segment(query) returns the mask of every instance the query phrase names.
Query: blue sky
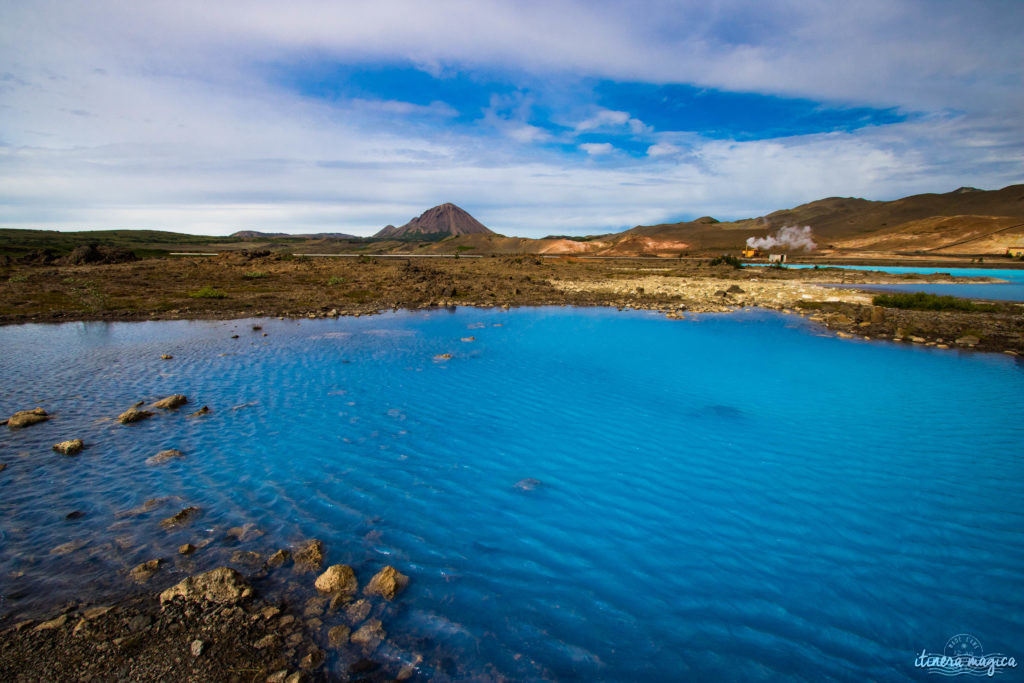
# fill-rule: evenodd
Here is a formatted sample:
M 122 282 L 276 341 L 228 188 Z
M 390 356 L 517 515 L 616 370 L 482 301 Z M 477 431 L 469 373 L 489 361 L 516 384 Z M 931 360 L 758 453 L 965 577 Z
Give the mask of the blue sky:
M 494 230 L 511 235 L 586 234 L 709 214 L 724 220 L 760 215 L 830 195 L 890 199 L 918 192 L 945 192 L 962 185 L 995 188 L 1024 181 L 1023 2 L 868 0 L 842 5 L 804 0 L 672 2 L 360 2 L 135 3 L 0 2 L 6 22 L 0 28 L 0 226 L 62 229 L 152 228 L 221 235 L 239 229 L 370 234 L 386 224 L 401 224 L 439 202 L 456 202 Z

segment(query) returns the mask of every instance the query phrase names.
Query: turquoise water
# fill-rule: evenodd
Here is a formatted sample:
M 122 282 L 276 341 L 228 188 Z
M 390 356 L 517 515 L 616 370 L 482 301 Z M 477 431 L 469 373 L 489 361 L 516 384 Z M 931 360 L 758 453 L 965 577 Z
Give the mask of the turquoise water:
M 954 268 L 930 267 L 909 267 L 837 265 L 827 267 L 857 270 L 879 271 L 892 274 L 915 273 L 924 274 L 945 273 L 960 277 L 992 277 L 1008 281 L 1004 283 L 980 284 L 905 284 L 857 286 L 859 288 L 884 291 L 903 291 L 914 292 L 921 291 L 934 294 L 973 298 L 1015 301 L 1024 301 L 1024 269 Z M 813 265 L 801 264 L 791 264 L 788 268 L 813 268 Z
M 670 321 L 650 313 L 555 308 L 488 311 L 470 309 L 313 321 L 226 322 L 94 323 L 0 327 L 0 413 L 41 405 L 57 415 L 51 422 L 0 435 L 0 591 L 4 615 L 81 594 L 82 586 L 123 587 L 123 570 L 202 537 L 219 539 L 187 564 L 175 559 L 155 580 L 166 584 L 224 562 L 223 530 L 250 522 L 266 533 L 243 547 L 264 553 L 311 536 L 325 541 L 329 563 L 350 563 L 363 583 L 384 564 L 393 564 L 413 579 L 384 620 L 392 642 L 377 656 L 404 659 L 421 652 L 426 678 L 661 680 L 921 680 L 913 660 L 923 649 L 938 653 L 954 634 L 971 633 L 989 650 L 1024 657 L 1024 465 L 1021 460 L 1024 365 L 1012 357 L 829 338 L 801 318 L 758 312 Z M 132 404 L 179 392 L 214 411 L 200 420 L 169 412 L 129 427 L 106 421 Z M 155 523 L 188 503 L 204 509 L 200 522 L 182 531 L 163 533 Z M 180 497 L 149 517 L 118 515 L 158 495 Z M 90 446 L 76 459 L 55 455 L 49 445 L 76 435 Z M 146 466 L 145 458 L 164 448 L 179 448 L 187 457 L 161 466 Z M 51 555 L 50 548 L 76 539 L 86 545 L 66 555 Z

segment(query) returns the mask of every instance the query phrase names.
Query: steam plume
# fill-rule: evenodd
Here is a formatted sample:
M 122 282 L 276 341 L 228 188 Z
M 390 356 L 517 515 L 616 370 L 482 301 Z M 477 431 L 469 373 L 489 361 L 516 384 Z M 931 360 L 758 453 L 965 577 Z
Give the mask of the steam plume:
M 798 227 L 794 226 L 784 226 L 773 235 L 762 238 L 751 237 L 746 240 L 747 247 L 758 249 L 768 249 L 779 247 L 791 250 L 799 250 L 812 251 L 817 247 L 813 239 L 811 226 Z

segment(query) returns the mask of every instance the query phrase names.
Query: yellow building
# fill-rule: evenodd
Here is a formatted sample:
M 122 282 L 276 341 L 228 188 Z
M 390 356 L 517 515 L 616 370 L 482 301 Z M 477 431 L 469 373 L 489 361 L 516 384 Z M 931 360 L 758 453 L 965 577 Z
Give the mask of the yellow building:
M 753 258 L 759 256 L 759 250 L 752 248 L 747 248 L 743 249 L 741 253 L 744 258 Z
M 1024 246 L 1018 246 L 1014 247 L 1008 247 L 1005 255 L 1016 258 L 1024 257 Z

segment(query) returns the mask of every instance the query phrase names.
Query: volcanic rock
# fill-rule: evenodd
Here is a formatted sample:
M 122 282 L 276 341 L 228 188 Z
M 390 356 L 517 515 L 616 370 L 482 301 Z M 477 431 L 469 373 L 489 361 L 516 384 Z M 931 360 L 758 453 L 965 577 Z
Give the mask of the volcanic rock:
M 160 526 L 166 529 L 174 528 L 189 523 L 201 510 L 195 506 L 189 506 L 160 522 Z
M 175 409 L 187 403 L 188 401 L 186 396 L 179 394 L 175 394 L 164 398 L 152 404 L 152 408 L 167 409 Z
M 371 613 L 372 605 L 366 599 L 360 599 L 346 607 L 345 614 L 345 618 L 352 624 L 357 624 L 365 619 Z
M 168 602 L 180 596 L 187 602 L 194 602 L 205 601 L 221 604 L 233 604 L 252 595 L 253 590 L 239 572 L 227 567 L 220 567 L 207 572 L 187 578 L 176 585 L 164 591 L 160 595 L 161 604 Z
M 391 566 L 385 566 L 381 571 L 374 575 L 364 590 L 364 594 L 369 596 L 378 595 L 387 600 L 393 600 L 395 596 L 405 588 L 409 581 L 409 577 L 400 573 Z
M 134 423 L 153 416 L 153 412 L 138 409 L 133 407 L 118 416 L 118 422 L 125 424 Z
M 145 461 L 147 465 L 155 465 L 172 459 L 184 457 L 184 455 L 181 451 L 174 449 L 168 449 L 158 452 L 156 455 L 152 456 Z
M 48 420 L 51 416 L 41 407 L 34 408 L 36 409 L 15 412 L 7 421 L 7 426 L 11 429 L 19 429 L 41 422 Z
M 73 456 L 79 453 L 84 447 L 84 442 L 80 439 L 72 439 L 52 445 L 52 449 L 67 456 Z
M 268 566 L 274 568 L 282 566 L 291 558 L 291 552 L 285 549 L 280 549 L 274 553 L 268 558 L 267 563 Z
M 322 593 L 335 593 L 339 592 L 350 593 L 355 593 L 358 588 L 358 583 L 353 570 L 350 566 L 346 565 L 337 564 L 331 566 L 315 580 L 315 588 Z
M 314 539 L 307 542 L 293 554 L 295 571 L 302 573 L 313 572 L 319 570 L 322 565 L 324 557 L 322 541 Z
M 341 646 L 348 642 L 351 631 L 350 627 L 343 625 L 338 625 L 329 629 L 327 634 L 329 646 L 336 648 Z
M 130 578 L 137 583 L 146 583 L 158 570 L 163 561 L 162 559 L 155 559 L 143 563 L 133 568 L 129 573 Z
M 365 652 L 371 652 L 377 648 L 384 640 L 387 634 L 382 627 L 381 621 L 377 619 L 371 619 L 351 635 L 351 641 L 363 647 Z

